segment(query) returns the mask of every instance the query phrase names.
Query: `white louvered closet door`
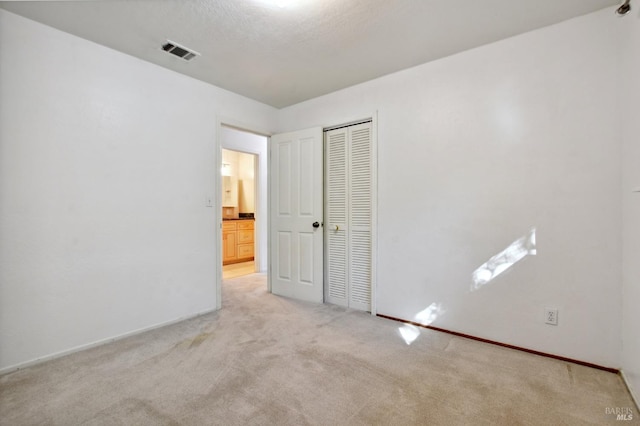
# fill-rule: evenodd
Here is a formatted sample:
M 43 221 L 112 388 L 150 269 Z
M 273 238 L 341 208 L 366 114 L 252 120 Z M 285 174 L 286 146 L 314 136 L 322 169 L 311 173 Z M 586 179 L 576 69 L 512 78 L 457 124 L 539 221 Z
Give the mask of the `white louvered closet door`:
M 372 145 L 371 122 L 329 131 L 325 134 L 326 154 L 326 197 L 326 231 L 325 246 L 327 251 L 325 297 L 326 302 L 367 311 L 371 309 L 372 198 Z

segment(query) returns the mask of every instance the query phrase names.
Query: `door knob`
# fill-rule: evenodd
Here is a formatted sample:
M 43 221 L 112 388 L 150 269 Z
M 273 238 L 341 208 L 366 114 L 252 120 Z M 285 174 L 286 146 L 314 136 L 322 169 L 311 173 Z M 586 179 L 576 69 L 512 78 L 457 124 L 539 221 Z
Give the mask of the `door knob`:
M 315 228 L 319 228 L 320 225 L 319 222 L 315 221 L 317 222 L 315 222 L 311 225 Z

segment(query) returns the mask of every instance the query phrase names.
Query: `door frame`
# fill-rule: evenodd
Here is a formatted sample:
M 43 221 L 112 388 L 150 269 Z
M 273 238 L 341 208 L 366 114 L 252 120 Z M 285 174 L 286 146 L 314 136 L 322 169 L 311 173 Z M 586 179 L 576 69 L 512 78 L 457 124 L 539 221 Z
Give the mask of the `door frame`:
M 268 232 L 270 228 L 269 201 L 270 197 L 268 183 L 270 176 L 269 165 L 269 151 L 271 132 L 262 129 L 258 126 L 224 116 L 216 116 L 216 122 L 214 152 L 215 175 L 214 184 L 215 188 L 214 203 L 214 217 L 215 223 L 214 228 L 216 253 L 215 257 L 216 273 L 215 283 L 216 291 L 216 309 L 222 308 L 222 220 L 222 180 L 220 176 L 220 171 L 222 167 L 222 148 L 257 155 L 256 169 L 260 170 L 261 153 L 257 151 L 243 150 L 232 148 L 223 147 L 222 140 L 222 128 L 227 127 L 240 131 L 266 137 L 267 141 L 266 153 L 267 159 L 267 167 L 266 174 L 267 182 L 259 182 L 267 185 L 267 204 L 264 208 L 267 214 L 267 219 L 266 223 L 260 223 L 256 222 L 261 232 L 266 228 L 267 249 L 267 253 L 262 253 L 258 243 L 262 244 L 258 237 L 254 243 L 256 252 L 256 260 L 261 261 L 265 256 L 267 260 L 267 267 L 269 267 Z M 259 190 L 256 184 L 256 210 L 258 207 Z M 255 234 L 259 235 L 256 228 Z M 256 262 L 257 269 L 259 263 Z

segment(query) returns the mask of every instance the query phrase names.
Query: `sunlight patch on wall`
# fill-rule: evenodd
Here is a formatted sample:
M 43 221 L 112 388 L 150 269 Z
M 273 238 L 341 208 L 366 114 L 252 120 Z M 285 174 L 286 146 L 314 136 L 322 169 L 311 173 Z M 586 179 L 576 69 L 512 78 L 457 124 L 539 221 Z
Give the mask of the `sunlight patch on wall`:
M 498 276 L 529 255 L 536 255 L 536 229 L 534 226 L 527 234 L 513 242 L 504 250 L 494 256 L 474 271 L 472 275 L 472 280 L 471 291 L 477 290 L 490 282 Z
M 414 316 L 415 320 L 419 323 L 423 325 L 429 325 L 434 322 L 443 311 L 440 303 L 436 303 L 434 302 L 428 307 Z

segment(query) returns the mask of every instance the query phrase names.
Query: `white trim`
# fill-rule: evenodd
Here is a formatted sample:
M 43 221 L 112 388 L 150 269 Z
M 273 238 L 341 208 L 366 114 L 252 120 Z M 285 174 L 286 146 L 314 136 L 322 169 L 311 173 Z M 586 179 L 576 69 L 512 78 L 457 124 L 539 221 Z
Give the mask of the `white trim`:
M 367 119 L 358 120 L 351 122 L 338 125 L 330 127 L 323 128 L 324 133 L 343 128 L 367 123 L 372 122 L 372 118 L 365 118 Z
M 166 322 L 160 323 L 128 332 L 115 336 L 103 339 L 90 343 L 81 345 L 65 350 L 16 364 L 0 369 L 0 376 L 22 369 L 55 359 L 77 352 L 89 349 L 107 344 L 140 334 L 160 328 L 168 326 L 192 319 L 217 311 L 214 309 L 209 309 L 195 314 L 177 318 Z
M 271 233 L 272 221 L 271 208 L 272 210 L 271 178 L 272 165 L 271 146 L 271 138 L 269 137 L 267 141 L 267 207 L 267 236 L 269 237 Z M 272 256 L 270 248 L 271 243 L 268 239 L 267 244 L 267 292 L 272 294 Z
M 216 116 L 217 122 L 217 130 L 222 125 L 246 132 L 253 133 L 259 135 L 268 137 L 272 136 L 273 132 L 256 125 L 249 123 L 230 117 L 226 116 L 220 115 Z
M 222 124 L 220 117 L 217 117 L 216 122 L 214 149 L 214 180 L 213 184 L 215 188 L 214 195 L 216 201 L 214 204 L 214 238 L 216 251 L 215 259 L 216 275 L 215 279 L 216 295 L 216 309 L 219 310 L 222 308 L 222 207 L 222 180 L 219 172 L 222 168 L 221 128 Z
M 631 397 L 631 398 L 635 404 L 636 412 L 636 416 L 640 410 L 640 405 L 639 400 L 634 393 L 634 389 L 631 387 L 630 383 L 627 379 L 626 375 L 622 369 L 620 369 L 620 375 Z
M 371 126 L 372 130 L 372 164 L 371 173 L 372 195 L 371 230 L 372 234 L 371 259 L 371 316 L 377 316 L 377 263 L 378 259 L 377 252 L 378 247 L 377 243 L 378 231 L 377 221 L 378 215 L 378 140 L 377 138 L 378 134 L 377 130 L 378 122 L 378 112 L 376 109 L 371 116 L 372 124 Z

